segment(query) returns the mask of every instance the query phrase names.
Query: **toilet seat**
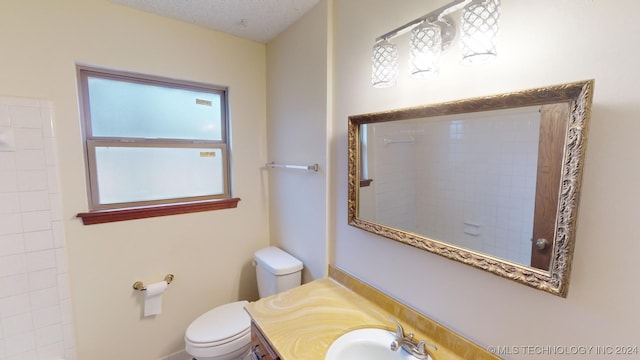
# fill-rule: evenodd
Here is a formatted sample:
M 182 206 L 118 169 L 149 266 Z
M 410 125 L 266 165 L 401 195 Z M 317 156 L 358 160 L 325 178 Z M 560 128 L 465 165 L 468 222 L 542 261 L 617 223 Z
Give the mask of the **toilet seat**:
M 250 330 L 250 318 L 244 307 L 249 303 L 246 301 L 239 301 L 222 305 L 211 310 L 200 316 L 191 323 L 187 329 L 185 335 L 185 339 L 186 351 L 192 356 L 204 358 L 223 355 L 240 351 L 241 352 L 249 347 L 251 335 Z

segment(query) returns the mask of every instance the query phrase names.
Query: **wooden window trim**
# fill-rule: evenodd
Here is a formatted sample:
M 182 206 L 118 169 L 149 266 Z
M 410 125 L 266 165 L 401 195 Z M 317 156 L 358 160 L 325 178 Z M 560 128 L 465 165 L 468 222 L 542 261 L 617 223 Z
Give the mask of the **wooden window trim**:
M 89 225 L 155 217 L 207 211 L 236 208 L 240 198 L 229 198 L 227 199 L 211 200 L 195 202 L 136 207 L 132 208 L 124 208 L 104 210 L 99 210 L 80 213 L 75 216 L 82 219 L 84 225 Z

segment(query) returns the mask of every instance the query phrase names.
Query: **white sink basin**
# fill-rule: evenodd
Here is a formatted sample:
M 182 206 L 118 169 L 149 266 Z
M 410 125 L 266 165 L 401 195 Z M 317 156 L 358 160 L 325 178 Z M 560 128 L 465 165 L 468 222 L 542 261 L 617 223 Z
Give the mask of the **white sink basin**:
M 390 345 L 394 340 L 395 333 L 383 329 L 371 328 L 364 328 L 348 332 L 338 338 L 331 344 L 325 357 L 325 360 L 416 360 L 416 357 L 401 349 L 394 351 L 390 350 Z

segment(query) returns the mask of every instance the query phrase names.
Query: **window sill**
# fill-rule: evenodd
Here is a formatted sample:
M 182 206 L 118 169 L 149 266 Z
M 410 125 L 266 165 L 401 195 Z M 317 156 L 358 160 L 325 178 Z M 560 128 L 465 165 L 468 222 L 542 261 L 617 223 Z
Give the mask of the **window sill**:
M 230 198 L 228 199 L 203 201 L 199 202 L 171 204 L 154 206 L 103 210 L 92 211 L 78 214 L 75 216 L 82 219 L 84 225 L 89 225 L 113 222 L 146 218 L 206 211 L 236 208 L 240 198 Z

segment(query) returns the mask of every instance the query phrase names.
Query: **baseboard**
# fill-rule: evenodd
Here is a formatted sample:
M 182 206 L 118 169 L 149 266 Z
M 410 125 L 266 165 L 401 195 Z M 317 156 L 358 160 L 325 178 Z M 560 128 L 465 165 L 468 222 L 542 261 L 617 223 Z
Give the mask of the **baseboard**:
M 194 359 L 183 350 L 166 356 L 161 359 L 162 360 L 191 360 Z

